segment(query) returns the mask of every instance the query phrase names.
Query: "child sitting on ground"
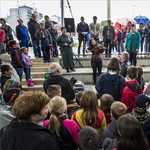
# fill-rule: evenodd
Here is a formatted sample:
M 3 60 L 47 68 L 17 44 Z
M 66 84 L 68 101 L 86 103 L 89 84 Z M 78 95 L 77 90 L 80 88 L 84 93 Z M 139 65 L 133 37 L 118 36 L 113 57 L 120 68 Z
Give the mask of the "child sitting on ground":
M 142 94 L 138 96 L 135 100 L 135 104 L 137 108 L 133 110 L 132 115 L 139 120 L 140 123 L 145 134 L 145 135 L 147 138 L 149 142 L 150 145 L 150 113 L 147 111 L 150 105 L 150 98 L 146 95 Z
M 11 77 L 12 73 L 13 75 L 11 66 L 6 64 L 7 65 L 3 64 L 5 65 L 1 65 L 1 70 L 2 74 L 1 79 L 1 88 L 3 92 L 3 87 L 6 81 L 10 79 L 11 79 Z
M 73 114 L 74 113 L 79 109 L 80 105 L 81 98 L 84 92 L 85 91 L 80 91 L 76 94 L 75 98 L 76 96 L 76 102 L 78 105 L 78 107 L 76 107 L 73 109 L 68 113 L 68 118 L 69 116 L 70 120 Z
M 83 93 L 80 104 L 80 109 L 73 114 L 71 119 L 76 121 L 80 126 L 82 128 L 86 125 L 88 125 L 96 129 L 99 134 L 101 134 L 101 133 L 106 126 L 107 123 L 106 122 L 105 116 L 103 112 L 102 111 L 98 109 L 98 100 L 96 95 L 94 91 L 90 90 L 87 90 Z
M 79 126 L 75 121 L 69 120 L 66 114 L 65 114 L 67 111 L 67 104 L 65 99 L 61 97 L 57 96 L 53 98 L 50 101 L 49 105 L 49 109 L 51 113 L 50 120 L 45 120 L 43 126 L 53 130 L 55 131 L 59 139 L 61 139 L 60 142 L 60 144 L 61 150 L 77 150 L 78 145 L 78 136 L 80 131 L 80 127 Z
M 102 148 L 107 149 L 108 147 L 112 147 L 114 146 L 113 143 L 113 139 L 118 138 L 116 139 L 120 139 L 120 136 L 118 132 L 117 123 L 118 118 L 123 115 L 127 113 L 127 109 L 126 105 L 120 102 L 116 101 L 113 104 L 112 102 L 110 113 L 111 113 L 112 121 L 112 122 L 105 127 L 101 135 L 100 140 L 100 144 Z
M 139 72 L 138 75 L 138 77 L 136 79 L 138 83 L 142 86 L 143 90 L 144 90 L 145 85 L 145 81 L 143 77 L 143 71 L 142 67 L 139 66 L 137 67 Z
M 28 49 L 25 47 L 23 47 L 19 50 L 22 51 L 22 57 L 24 64 L 24 70 L 26 77 L 27 86 L 34 86 L 33 82 L 32 84 L 31 74 L 31 70 L 32 62 L 29 57 L 28 54 Z
M 116 148 L 112 150 L 149 150 L 149 146 L 146 138 L 142 130 L 141 126 L 139 122 L 136 118 L 129 114 L 128 114 L 121 116 L 117 121 L 117 123 L 118 131 L 121 137 L 117 142 L 116 144 Z
M 47 90 L 47 94 L 49 97 L 51 99 L 56 96 L 61 96 L 61 87 L 58 85 L 50 85 Z
M 100 100 L 100 109 L 104 112 L 107 124 L 109 124 L 111 121 L 110 109 L 113 102 L 114 102 L 114 98 L 109 94 L 106 94 L 102 95 L 102 96 Z
M 143 89 L 142 88 L 138 83 L 136 79 L 138 76 L 138 71 L 137 67 L 133 66 L 132 66 L 128 68 L 127 72 L 127 76 L 128 82 L 125 82 L 126 87 L 123 89 L 121 101 L 122 102 L 128 107 L 128 111 L 127 111 L 128 113 L 132 112 L 133 109 L 136 108 L 135 104 L 135 100 L 137 96 L 143 93 Z
M 95 129 L 89 126 L 84 126 L 81 130 L 79 134 L 78 142 L 79 150 L 99 150 L 100 146 L 99 141 L 99 135 Z

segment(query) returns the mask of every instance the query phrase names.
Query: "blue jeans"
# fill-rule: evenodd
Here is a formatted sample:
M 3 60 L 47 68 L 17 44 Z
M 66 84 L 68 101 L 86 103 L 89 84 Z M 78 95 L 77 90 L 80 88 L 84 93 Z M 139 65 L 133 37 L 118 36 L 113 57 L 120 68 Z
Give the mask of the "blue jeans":
M 32 79 L 31 78 L 31 69 L 29 68 L 24 68 L 24 71 L 26 76 L 26 80 Z
M 28 48 L 29 46 L 29 39 L 27 38 L 23 38 L 25 39 L 21 39 L 20 48 L 23 47 L 24 47 Z
M 39 41 L 34 39 L 35 40 L 32 40 L 33 47 L 35 58 L 36 56 L 41 57 L 41 52 L 39 44 Z
M 23 72 L 23 68 L 15 68 L 15 69 L 17 73 L 20 78 L 20 83 L 22 80 Z
M 53 55 L 54 57 L 58 57 L 58 53 L 57 42 L 55 41 L 53 41 L 53 46 L 54 50 Z
M 146 48 L 147 46 L 146 52 L 150 52 L 150 41 L 147 41 L 146 44 Z
M 43 55 L 43 59 L 46 63 L 46 61 L 50 61 L 50 47 L 48 46 L 44 46 L 43 48 L 42 46 Z

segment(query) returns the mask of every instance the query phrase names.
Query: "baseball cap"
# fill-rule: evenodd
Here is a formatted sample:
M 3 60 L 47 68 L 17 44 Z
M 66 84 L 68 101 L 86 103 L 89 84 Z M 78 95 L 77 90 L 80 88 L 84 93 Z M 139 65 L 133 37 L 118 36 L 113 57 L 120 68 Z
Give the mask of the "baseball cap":
M 147 95 L 143 94 L 140 94 L 140 95 L 136 97 L 135 101 L 135 105 L 137 108 L 138 109 L 143 109 L 147 107 L 150 103 L 150 99 Z
M 21 19 L 16 20 L 19 22 L 23 22 L 23 20 Z

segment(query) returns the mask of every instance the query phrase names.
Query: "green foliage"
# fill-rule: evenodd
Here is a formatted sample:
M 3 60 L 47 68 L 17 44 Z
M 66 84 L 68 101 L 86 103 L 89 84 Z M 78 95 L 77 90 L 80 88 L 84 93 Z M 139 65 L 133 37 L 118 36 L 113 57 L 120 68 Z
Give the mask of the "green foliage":
M 102 28 L 107 25 L 107 20 L 104 20 L 100 22 L 100 25 Z M 112 25 L 115 23 L 111 22 L 111 26 Z

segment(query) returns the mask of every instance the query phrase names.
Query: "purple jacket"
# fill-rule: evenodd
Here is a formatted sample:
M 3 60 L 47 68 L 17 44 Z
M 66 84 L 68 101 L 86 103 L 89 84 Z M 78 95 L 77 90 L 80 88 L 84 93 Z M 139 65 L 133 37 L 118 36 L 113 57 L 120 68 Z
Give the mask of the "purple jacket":
M 25 69 L 26 68 L 30 68 L 32 64 L 32 63 L 28 55 L 23 53 L 22 52 L 22 57 L 24 64 Z

